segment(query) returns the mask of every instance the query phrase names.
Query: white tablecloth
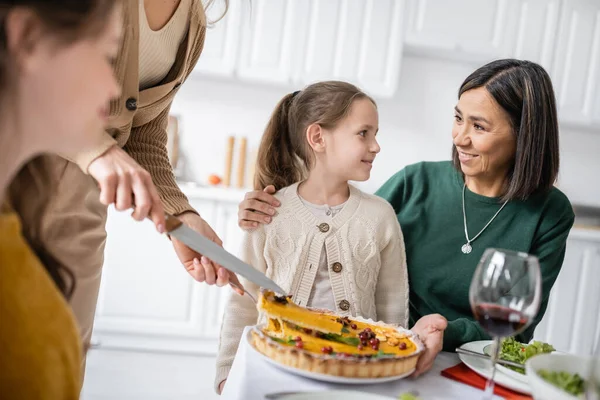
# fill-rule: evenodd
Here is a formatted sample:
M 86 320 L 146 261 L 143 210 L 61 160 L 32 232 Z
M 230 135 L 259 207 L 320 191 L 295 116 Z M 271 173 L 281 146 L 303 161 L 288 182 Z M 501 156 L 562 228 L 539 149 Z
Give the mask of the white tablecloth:
M 441 371 L 460 362 L 457 355 L 452 353 L 443 353 L 439 354 L 431 370 L 418 378 L 408 378 L 391 382 L 374 385 L 345 385 L 326 383 L 302 377 L 285 371 L 265 361 L 247 342 L 248 327 L 244 332 L 238 351 L 222 395 L 222 399 L 233 400 L 263 399 L 265 394 L 276 392 L 291 391 L 314 391 L 332 389 L 354 390 L 391 396 L 396 398 L 401 393 L 409 391 L 416 391 L 423 400 L 459 399 L 464 400 L 481 400 L 483 392 L 470 386 L 459 383 L 441 376 Z

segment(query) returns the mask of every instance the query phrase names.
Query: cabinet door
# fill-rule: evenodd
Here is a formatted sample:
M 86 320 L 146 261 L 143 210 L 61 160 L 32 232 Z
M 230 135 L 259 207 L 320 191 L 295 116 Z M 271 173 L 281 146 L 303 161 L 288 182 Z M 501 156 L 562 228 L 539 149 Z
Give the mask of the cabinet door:
M 556 47 L 555 64 L 553 71 L 553 78 L 557 96 L 560 121 L 585 126 L 591 126 L 593 122 L 600 122 L 600 2 L 588 0 L 571 0 L 563 3 Z
M 518 2 L 518 9 L 516 10 L 517 22 L 514 50 L 510 57 L 532 61 L 542 65 L 549 73 L 552 68 L 556 36 L 557 36 L 558 17 L 560 9 L 560 0 L 523 0 Z
M 584 232 L 572 230 L 567 243 L 566 255 L 561 271 L 551 292 L 547 311 L 536 330 L 534 338 L 550 343 L 558 350 L 586 356 L 591 355 L 592 351 L 600 336 L 600 291 L 598 291 L 598 282 L 600 282 L 600 238 L 592 239 Z
M 302 68 L 298 77 L 301 83 L 306 84 L 321 80 L 336 79 L 348 81 L 356 84 L 373 96 L 388 97 L 394 95 L 400 70 L 400 60 L 403 44 L 403 33 L 404 1 L 382 0 L 340 0 L 324 1 L 314 0 L 310 3 L 305 55 L 302 60 Z
M 595 97 L 594 104 L 592 110 L 592 124 L 599 128 L 596 130 L 600 131 L 600 90 L 596 90 L 595 93 Z
M 214 76 L 222 76 L 229 77 L 233 75 L 235 70 L 237 60 L 238 46 L 240 39 L 240 0 L 229 1 L 229 7 L 225 16 L 220 20 L 207 28 L 205 42 L 202 54 L 195 68 L 196 73 Z M 216 20 L 223 15 L 225 2 L 219 1 L 215 1 L 207 11 L 207 18 L 209 23 Z
M 436 55 L 442 53 L 453 58 L 471 58 L 486 59 L 498 57 L 506 53 L 510 42 L 511 35 L 514 30 L 514 3 L 507 0 L 455 0 L 451 1 L 441 0 L 409 0 L 408 16 L 409 20 L 406 41 L 414 50 L 434 50 Z
M 100 337 L 102 342 L 102 334 L 139 334 L 170 335 L 193 334 L 197 333 L 190 319 L 190 310 L 195 294 L 193 283 L 181 265 L 168 238 L 158 234 L 149 221 L 137 222 L 133 221 L 128 213 L 120 213 L 110 209 L 107 224 L 107 239 L 101 289 L 96 314 L 95 331 Z
M 168 238 L 157 233 L 149 221 L 139 223 L 132 220 L 128 213 L 118 213 L 111 208 L 107 225 L 108 234 L 101 288 L 96 315 L 94 335 L 100 346 L 152 350 L 184 351 L 190 353 L 215 353 L 222 314 L 228 297 L 233 292 L 228 288 L 220 288 L 196 282 L 188 275 L 179 261 Z M 237 226 L 237 204 L 213 199 L 191 199 L 191 203 L 203 216 L 225 242 L 228 250 L 236 252 L 242 232 Z
M 245 80 L 252 81 L 274 83 L 291 83 L 291 75 L 293 54 L 302 51 L 294 45 L 295 30 L 298 26 L 298 20 L 295 14 L 296 1 L 288 0 L 253 0 L 251 6 L 242 16 L 241 58 L 238 68 L 238 75 Z

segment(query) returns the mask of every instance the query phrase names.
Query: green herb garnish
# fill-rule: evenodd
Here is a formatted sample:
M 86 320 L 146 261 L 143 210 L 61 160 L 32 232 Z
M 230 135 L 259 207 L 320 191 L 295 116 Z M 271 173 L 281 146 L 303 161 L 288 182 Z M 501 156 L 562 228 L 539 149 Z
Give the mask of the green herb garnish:
M 420 398 L 413 394 L 409 392 L 407 392 L 399 395 L 398 400 L 420 400 Z
M 395 354 L 393 353 L 386 353 L 382 351 L 384 350 L 379 350 L 377 354 L 375 355 L 374 356 L 374 357 L 391 356 L 395 356 Z
M 341 330 L 342 333 L 350 333 L 350 329 L 349 331 L 346 327 L 347 326 L 343 326 Z
M 575 396 L 578 396 L 584 393 L 585 389 L 585 381 L 577 374 L 571 374 L 567 372 L 563 371 L 558 372 L 554 371 L 542 370 L 538 370 L 538 374 L 541 378 L 559 388 Z
M 283 339 L 272 337 L 270 338 L 277 342 L 282 344 L 289 345 L 295 345 L 296 342 L 295 342 L 291 336 L 290 335 L 287 339 Z
M 346 337 L 339 335 L 329 333 L 331 334 L 323 334 L 322 338 L 326 340 L 334 341 L 335 342 L 347 344 L 353 346 L 359 346 L 357 345 L 361 343 L 360 342 L 359 338 L 353 337 Z

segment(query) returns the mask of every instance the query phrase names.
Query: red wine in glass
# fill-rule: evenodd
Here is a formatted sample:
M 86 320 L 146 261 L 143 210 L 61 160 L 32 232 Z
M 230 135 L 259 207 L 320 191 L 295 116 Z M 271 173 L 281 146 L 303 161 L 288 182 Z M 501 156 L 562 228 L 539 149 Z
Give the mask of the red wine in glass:
M 488 399 L 493 398 L 495 367 L 499 352 L 501 338 L 512 336 L 523 331 L 537 314 L 540 305 L 541 295 L 541 273 L 537 257 L 524 253 L 501 249 L 490 248 L 485 250 L 473 276 L 469 292 L 469 300 L 475 317 L 482 329 L 488 333 L 493 339 L 491 359 L 491 374 L 487 380 L 483 398 Z
M 529 317 L 522 313 L 507 307 L 491 304 L 483 304 L 476 305 L 474 312 L 475 318 L 483 329 L 492 337 L 505 337 L 512 336 L 516 333 L 521 331 L 529 322 Z

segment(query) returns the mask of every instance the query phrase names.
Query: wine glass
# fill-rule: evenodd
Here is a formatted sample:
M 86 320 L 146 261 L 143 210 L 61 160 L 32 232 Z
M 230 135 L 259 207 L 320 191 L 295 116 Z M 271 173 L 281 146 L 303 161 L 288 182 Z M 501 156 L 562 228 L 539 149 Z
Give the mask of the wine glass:
M 525 253 L 501 249 L 487 248 L 478 265 L 471 282 L 469 294 L 470 303 L 476 319 L 482 328 L 493 338 L 493 342 L 491 358 L 492 368 L 491 376 L 487 381 L 483 397 L 492 399 L 494 390 L 495 367 L 502 338 L 515 335 L 523 331 L 537 314 L 540 306 L 541 290 L 541 276 L 538 258 Z

